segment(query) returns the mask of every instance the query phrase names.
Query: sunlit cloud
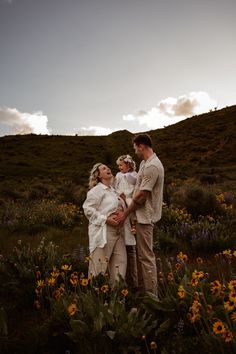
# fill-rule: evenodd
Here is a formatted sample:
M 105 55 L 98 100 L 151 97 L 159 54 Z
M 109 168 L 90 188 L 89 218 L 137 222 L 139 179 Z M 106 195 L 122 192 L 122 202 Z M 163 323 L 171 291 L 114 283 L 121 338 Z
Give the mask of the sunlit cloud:
M 136 122 L 148 128 L 153 129 L 161 128 L 178 122 L 189 117 L 203 113 L 207 112 L 217 106 L 217 101 L 211 98 L 208 93 L 204 92 L 191 92 L 188 94 L 177 97 L 179 98 L 169 97 L 161 101 L 154 107 L 147 111 L 141 110 L 136 114 L 128 114 L 123 116 L 123 120 L 129 122 Z
M 10 128 L 10 134 L 50 134 L 49 130 L 47 126 L 48 122 L 48 118 L 40 111 L 32 113 L 23 113 L 19 111 L 15 108 L 10 108 L 6 107 L 2 108 L 0 106 L 0 123 L 5 125 Z
M 95 126 L 91 126 L 89 127 L 83 127 L 78 130 L 76 134 L 80 136 L 98 136 L 107 135 L 113 132 L 114 131 L 108 128 L 101 127 Z

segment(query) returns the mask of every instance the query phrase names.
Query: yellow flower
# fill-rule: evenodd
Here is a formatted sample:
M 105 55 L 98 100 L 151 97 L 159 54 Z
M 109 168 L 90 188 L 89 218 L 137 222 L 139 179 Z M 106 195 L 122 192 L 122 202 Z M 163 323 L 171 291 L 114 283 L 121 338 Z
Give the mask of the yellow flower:
M 233 302 L 234 302 L 235 306 L 236 304 L 236 292 L 235 291 L 231 291 L 229 294 L 229 300 Z
M 187 318 L 188 316 L 188 320 L 192 323 L 194 323 L 200 320 L 200 315 L 197 313 L 188 313 Z
M 203 259 L 200 257 L 199 256 L 196 260 L 198 264 L 202 264 L 203 263 Z
M 198 313 L 202 305 L 200 304 L 198 300 L 194 300 L 192 305 L 190 309 L 191 309 L 191 311 L 196 313 L 197 311 Z
M 231 342 L 233 339 L 233 333 L 229 330 L 227 329 L 226 331 L 222 333 L 222 337 L 225 341 L 226 342 Z
M 52 277 L 53 278 L 49 278 L 47 281 L 47 284 L 50 286 L 55 286 L 56 280 L 56 278 Z
M 61 266 L 61 269 L 65 271 L 70 271 L 72 269 L 72 265 L 65 264 Z
M 221 253 L 224 255 L 231 255 L 231 250 L 229 249 L 225 250 Z
M 186 295 L 186 293 L 183 286 L 181 284 L 178 289 L 178 295 L 181 299 L 185 297 Z
M 78 284 L 78 278 L 72 278 L 74 277 L 70 278 L 70 282 L 72 285 L 72 286 L 76 287 Z
M 75 303 L 71 303 L 68 307 L 67 309 L 69 314 L 72 316 L 77 312 L 77 305 Z
M 38 280 L 36 284 L 37 288 L 40 289 L 44 287 L 45 285 L 44 280 Z
M 233 256 L 236 257 L 236 251 L 233 251 Z
M 87 286 L 89 282 L 90 281 L 86 278 L 82 278 L 84 279 L 80 279 L 80 284 L 83 286 Z
M 211 291 L 213 295 L 216 294 L 218 294 L 222 289 L 222 285 L 219 280 L 215 280 L 214 282 L 211 282 Z
M 231 318 L 233 322 L 236 322 L 236 311 L 235 311 L 230 315 L 230 319 Z
M 194 278 L 196 279 L 192 279 L 191 281 L 191 284 L 193 287 L 198 285 L 198 279 Z
M 221 334 L 225 332 L 225 327 L 223 322 L 221 321 L 216 321 L 213 325 L 213 332 L 216 334 Z
M 183 252 L 179 252 L 178 256 L 177 254 L 177 259 L 182 262 L 187 262 L 188 260 L 188 256 L 187 255 L 182 253 Z
M 58 277 L 60 273 L 58 269 L 55 267 L 53 267 L 53 271 L 51 272 L 51 276 L 55 278 L 57 278 Z
M 121 293 L 125 298 L 127 296 L 129 292 L 128 293 L 128 289 L 123 289 L 122 291 L 121 289 Z
M 150 347 L 152 350 L 156 350 L 157 349 L 157 345 L 155 341 L 153 341 L 150 343 Z
M 224 302 L 224 308 L 228 311 L 232 311 L 235 307 L 235 303 L 232 301 L 226 301 L 228 302 Z
M 109 290 L 109 286 L 108 285 L 104 285 L 101 287 L 101 291 L 104 293 L 108 292 Z
M 231 280 L 228 284 L 228 288 L 232 291 L 236 291 L 236 280 Z
M 195 271 L 192 273 L 192 278 L 195 279 L 200 279 L 204 277 L 204 272 L 202 271 L 193 270 Z
M 175 267 L 177 270 L 181 268 L 181 264 L 180 263 L 177 263 L 176 262 Z

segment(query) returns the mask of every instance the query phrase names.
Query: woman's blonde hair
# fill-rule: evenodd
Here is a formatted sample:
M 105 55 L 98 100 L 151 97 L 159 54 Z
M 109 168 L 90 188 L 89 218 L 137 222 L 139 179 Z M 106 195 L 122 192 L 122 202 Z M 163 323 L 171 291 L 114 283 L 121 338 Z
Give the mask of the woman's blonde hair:
M 130 155 L 122 155 L 119 157 L 118 158 L 116 162 L 117 164 L 122 161 L 129 167 L 129 171 L 133 172 L 134 171 L 136 170 L 136 166 L 135 162 Z
M 103 164 L 101 163 L 96 163 L 92 168 L 90 172 L 89 181 L 89 189 L 90 189 L 97 185 L 100 181 L 99 176 L 98 178 L 99 172 L 99 167 Z

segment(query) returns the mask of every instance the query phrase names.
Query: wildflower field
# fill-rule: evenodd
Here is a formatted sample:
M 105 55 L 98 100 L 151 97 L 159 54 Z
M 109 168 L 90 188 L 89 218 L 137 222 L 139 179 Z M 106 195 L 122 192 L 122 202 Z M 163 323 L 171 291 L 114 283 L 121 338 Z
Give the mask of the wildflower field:
M 233 192 L 205 189 L 198 185 L 191 185 L 177 187 L 173 184 L 166 193 L 162 219 L 154 229 L 154 245 L 157 258 L 158 276 L 158 297 L 129 289 L 123 278 L 119 280 L 115 288 L 111 288 L 108 274 L 101 274 L 95 278 L 88 278 L 87 269 L 88 261 L 86 224 L 79 204 L 43 199 L 27 203 L 5 202 L 5 208 L 1 208 L 0 219 L 1 238 L 0 273 L 0 352 L 6 354 L 58 354 L 152 353 L 172 354 L 185 353 L 236 353 L 236 279 L 235 196 Z M 7 246 L 6 236 L 10 240 Z

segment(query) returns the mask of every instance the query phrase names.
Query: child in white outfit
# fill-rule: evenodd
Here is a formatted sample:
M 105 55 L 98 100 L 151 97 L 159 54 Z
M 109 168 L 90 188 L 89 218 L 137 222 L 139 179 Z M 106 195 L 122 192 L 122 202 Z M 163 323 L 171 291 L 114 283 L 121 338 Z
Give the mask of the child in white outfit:
M 123 155 L 118 158 L 116 162 L 118 167 L 120 171 L 116 174 L 114 182 L 114 186 L 119 195 L 123 198 L 128 206 L 130 205 L 136 181 L 137 175 L 135 162 L 130 155 Z M 124 222 L 124 234 L 127 253 L 127 267 L 126 280 L 129 286 L 133 288 L 137 288 L 137 274 L 136 251 L 136 240 L 135 235 L 136 231 L 135 226 L 135 217 L 132 213 Z

